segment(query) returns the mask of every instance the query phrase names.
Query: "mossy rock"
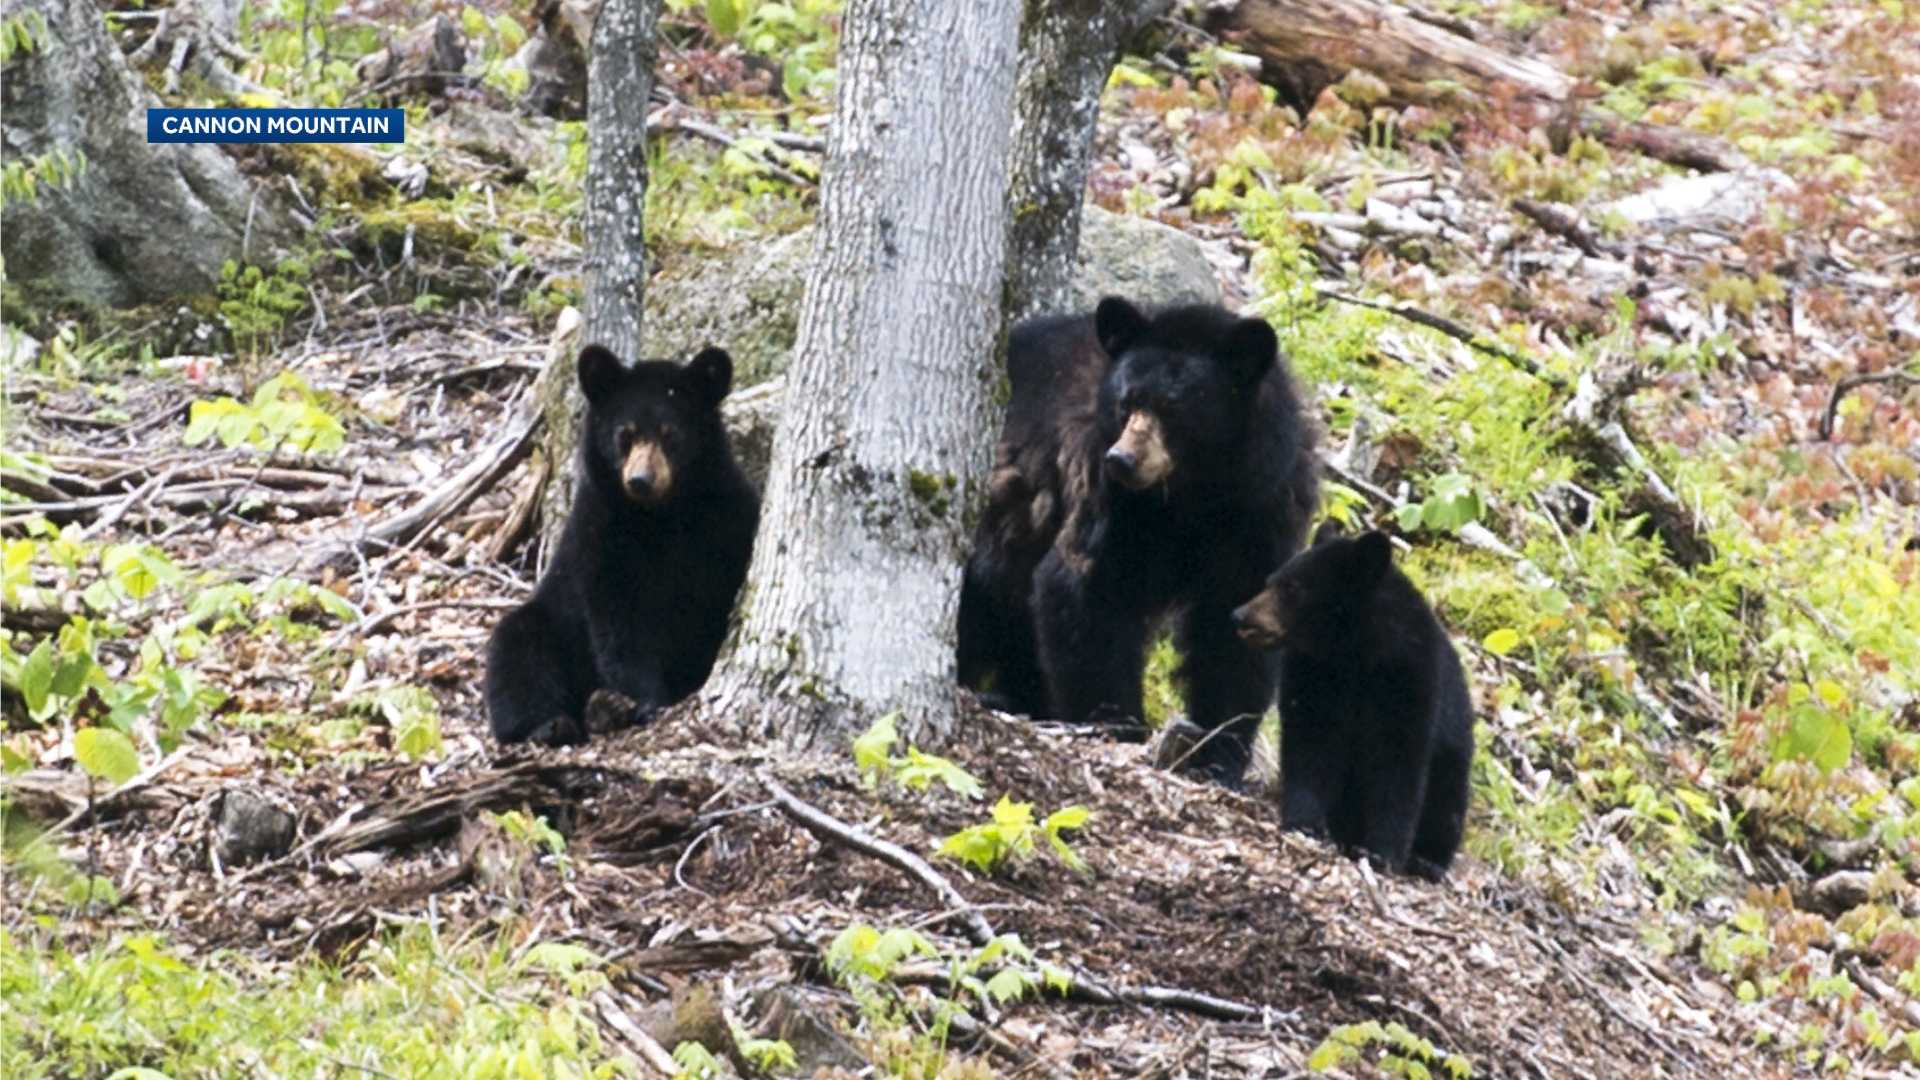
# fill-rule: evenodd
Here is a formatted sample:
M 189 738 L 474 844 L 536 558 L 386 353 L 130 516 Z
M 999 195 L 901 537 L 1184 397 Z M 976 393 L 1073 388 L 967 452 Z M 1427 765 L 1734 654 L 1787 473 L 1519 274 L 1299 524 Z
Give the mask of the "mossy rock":
M 758 385 L 784 371 L 796 337 L 799 308 L 813 249 L 814 229 L 810 226 L 780 237 L 745 239 L 718 253 L 679 256 L 649 281 L 643 330 L 645 356 L 681 359 L 710 344 L 726 347 L 735 360 L 736 386 Z M 1088 207 L 1083 225 L 1080 263 L 1073 284 L 1076 309 L 1089 311 L 1103 295 L 1120 294 L 1147 305 L 1220 302 L 1222 292 L 1198 241 L 1166 225 Z

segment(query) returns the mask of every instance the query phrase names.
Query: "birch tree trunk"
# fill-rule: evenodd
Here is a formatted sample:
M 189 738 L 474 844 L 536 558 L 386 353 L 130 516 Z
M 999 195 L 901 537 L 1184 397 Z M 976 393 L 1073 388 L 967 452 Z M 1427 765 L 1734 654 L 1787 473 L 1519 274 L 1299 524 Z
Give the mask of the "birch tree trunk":
M 584 219 L 586 275 L 585 323 L 581 344 L 599 343 L 629 362 L 638 359 L 646 272 L 643 217 L 647 181 L 645 124 L 657 50 L 656 37 L 660 0 L 604 0 L 593 27 L 588 100 L 588 163 L 584 194 Z M 544 451 L 555 467 L 542 502 L 542 562 L 553 548 L 573 504 L 572 468 L 582 404 L 574 372 L 576 349 L 559 352 L 540 382 L 545 425 Z
M 1124 45 L 1171 5 L 1171 0 L 1044 0 L 1028 4 L 1021 31 L 1021 50 L 1014 117 L 1006 305 L 1010 322 L 1036 314 L 1066 312 L 1071 304 L 1070 280 L 1079 246 L 1081 213 L 1102 91 Z
M 821 224 L 788 382 L 788 409 L 777 432 L 758 541 L 742 594 L 739 624 L 702 698 L 702 711 L 754 734 L 798 745 L 836 741 L 893 709 L 916 738 L 936 738 L 953 727 L 960 708 L 953 673 L 955 608 L 971 513 L 981 498 L 995 419 L 993 389 L 998 379 L 1008 166 L 1019 7 L 1017 0 L 852 0 L 840 54 L 840 87 L 822 193 Z

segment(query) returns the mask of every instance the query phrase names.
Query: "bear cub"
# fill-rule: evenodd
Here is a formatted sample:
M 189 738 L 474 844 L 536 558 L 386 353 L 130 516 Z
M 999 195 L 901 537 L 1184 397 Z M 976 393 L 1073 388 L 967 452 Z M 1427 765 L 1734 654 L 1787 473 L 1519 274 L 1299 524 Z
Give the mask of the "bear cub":
M 1263 591 L 1233 613 L 1242 638 L 1260 648 L 1277 648 L 1281 662 L 1280 687 L 1282 806 L 1285 827 L 1329 837 L 1341 846 L 1362 848 L 1390 869 L 1439 881 L 1454 859 L 1463 833 L 1472 753 L 1472 707 L 1461 664 L 1442 625 L 1418 590 L 1392 562 L 1389 538 L 1377 531 L 1348 539 L 1330 522 L 1315 535 L 1314 545 L 1274 572 Z
M 1193 767 L 1230 786 L 1241 781 L 1257 722 L 1273 700 L 1272 659 L 1236 638 L 1230 612 L 1300 545 L 1318 495 L 1311 432 L 1268 323 L 1202 304 L 1147 313 L 1123 298 L 1107 297 L 1090 316 L 1043 317 L 1022 322 L 1010 334 L 1008 364 L 1011 393 L 983 515 L 961 590 L 958 659 L 959 678 L 997 707 L 1080 722 L 1116 723 L 1123 733 L 1142 733 L 1142 680 L 1147 646 L 1164 620 L 1172 622 L 1191 721 L 1216 735 L 1195 754 Z
M 578 355 L 578 379 L 586 400 L 574 506 L 548 568 L 529 600 L 502 619 L 488 643 L 485 695 L 493 732 L 499 741 L 563 745 L 584 742 L 589 731 L 588 700 L 595 698 L 593 728 L 632 724 L 694 692 L 705 682 L 724 638 L 735 599 L 746 572 L 758 521 L 759 497 L 736 464 L 718 409 L 731 388 L 732 362 L 726 351 L 708 347 L 685 365 L 647 360 L 628 367 L 608 349 L 593 344 Z M 615 724 L 603 716 L 604 690 L 622 696 Z

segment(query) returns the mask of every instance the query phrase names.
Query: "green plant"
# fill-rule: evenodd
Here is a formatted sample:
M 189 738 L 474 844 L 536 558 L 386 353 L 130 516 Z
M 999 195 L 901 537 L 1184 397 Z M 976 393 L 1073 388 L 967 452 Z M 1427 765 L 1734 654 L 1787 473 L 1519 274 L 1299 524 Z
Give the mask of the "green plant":
M 237 341 L 243 342 L 249 351 L 257 353 L 276 340 L 288 319 L 305 311 L 310 299 L 306 284 L 311 272 L 306 263 L 298 259 L 283 259 L 270 274 L 253 264 L 241 265 L 230 259 L 224 262 L 217 288 L 220 312 Z
M 302 453 L 329 453 L 339 450 L 345 443 L 345 430 L 341 422 L 324 408 L 324 400 L 296 373 L 288 370 L 262 383 L 247 403 L 225 396 L 208 401 L 197 401 L 190 407 L 188 425 L 183 437 L 184 444 L 194 446 L 216 437 L 227 447 L 246 445 L 273 452 L 283 447 Z
M 1065 830 L 1081 828 L 1091 816 L 1084 807 L 1072 806 L 1055 811 L 1036 824 L 1032 803 L 1014 802 L 1004 794 L 993 808 L 991 821 L 963 829 L 945 838 L 936 850 L 938 854 L 973 866 L 983 873 L 991 872 L 1006 860 L 1031 856 L 1040 838 L 1044 837 L 1058 858 L 1072 869 L 1085 871 L 1085 863 L 1069 846 L 1062 835 Z
M 1402 529 L 1409 531 L 1426 530 L 1454 533 L 1479 519 L 1484 508 L 1470 478 L 1459 473 L 1448 473 L 1433 479 L 1432 493 L 1423 500 L 1405 504 L 1397 510 L 1396 519 Z
M 1317 1073 L 1368 1062 L 1386 1074 L 1425 1080 L 1432 1075 L 1432 1066 L 1439 1066 L 1455 1080 L 1465 1080 L 1472 1072 L 1470 1063 L 1458 1054 L 1441 1055 L 1431 1042 L 1416 1035 L 1397 1022 L 1383 1025 L 1375 1020 L 1335 1027 L 1309 1056 L 1308 1068 Z
M 892 757 L 890 751 L 899 739 L 896 726 L 900 713 L 884 714 L 852 742 L 855 764 L 870 787 L 885 779 L 916 791 L 926 791 L 936 780 L 967 799 L 982 798 L 982 789 L 977 779 L 949 759 L 920 751 L 917 747 L 909 746 L 905 757 Z

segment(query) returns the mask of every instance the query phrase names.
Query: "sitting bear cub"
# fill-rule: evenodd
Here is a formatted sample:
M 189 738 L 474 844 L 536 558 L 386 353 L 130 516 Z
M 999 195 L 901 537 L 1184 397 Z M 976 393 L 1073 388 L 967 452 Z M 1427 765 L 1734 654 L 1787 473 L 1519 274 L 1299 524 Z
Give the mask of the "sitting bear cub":
M 1311 433 L 1270 325 L 1211 306 L 1176 307 L 1150 314 L 1111 296 L 1090 316 L 1033 318 L 1013 328 L 1008 357 L 1011 397 L 960 602 L 958 664 L 960 679 L 998 707 L 1079 722 L 1110 722 L 1141 733 L 1144 653 L 1162 619 L 1173 621 L 1191 721 L 1215 735 L 1194 754 L 1194 766 L 1227 785 L 1240 782 L 1258 721 L 1274 698 L 1273 661 L 1236 638 L 1230 612 L 1300 545 L 1318 494 Z
M 694 692 L 704 683 L 722 643 L 738 589 L 744 579 L 758 521 L 758 497 L 735 462 L 718 409 L 731 387 L 732 361 L 725 351 L 708 347 L 685 366 L 652 360 L 629 367 L 597 344 L 581 351 L 577 375 L 586 400 L 575 503 L 546 573 L 528 602 L 510 612 L 497 627 L 488 646 L 485 694 L 493 732 L 502 743 L 526 741 L 557 745 L 585 742 L 587 701 L 598 690 L 613 691 L 634 703 L 622 720 L 629 724 Z
M 1287 828 L 1325 835 L 1343 846 L 1363 848 L 1387 867 L 1439 881 L 1452 862 L 1463 832 L 1473 748 L 1471 702 L 1458 656 L 1430 606 L 1392 561 L 1389 538 L 1376 531 L 1349 540 L 1330 522 L 1317 532 L 1313 546 L 1275 572 L 1262 592 L 1233 613 L 1243 638 L 1258 647 L 1279 649 L 1283 819 Z

